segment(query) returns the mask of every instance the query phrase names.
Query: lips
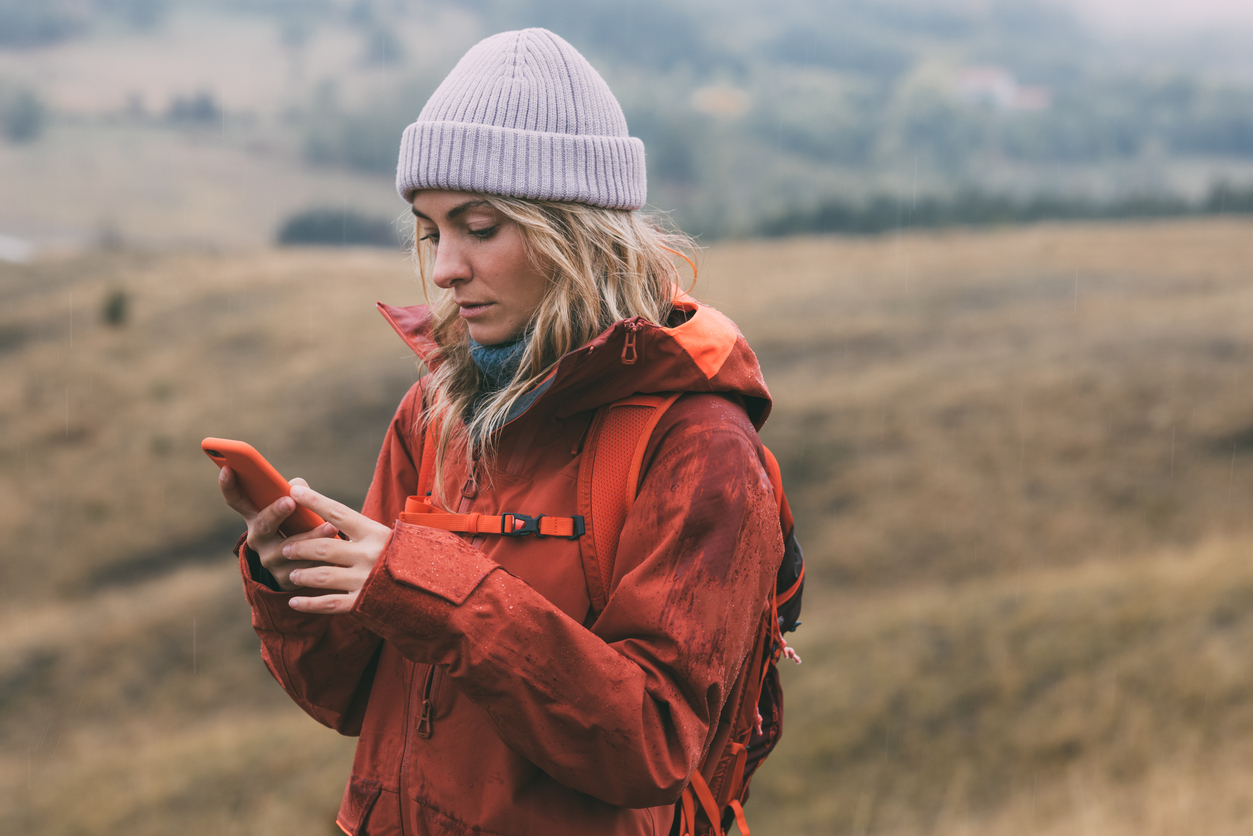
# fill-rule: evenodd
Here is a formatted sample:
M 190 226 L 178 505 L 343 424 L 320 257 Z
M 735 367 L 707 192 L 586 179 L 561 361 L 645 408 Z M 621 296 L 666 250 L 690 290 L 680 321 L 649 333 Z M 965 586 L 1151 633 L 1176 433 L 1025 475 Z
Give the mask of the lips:
M 491 303 L 463 302 L 458 302 L 461 318 L 473 318 L 483 313 L 490 307 Z

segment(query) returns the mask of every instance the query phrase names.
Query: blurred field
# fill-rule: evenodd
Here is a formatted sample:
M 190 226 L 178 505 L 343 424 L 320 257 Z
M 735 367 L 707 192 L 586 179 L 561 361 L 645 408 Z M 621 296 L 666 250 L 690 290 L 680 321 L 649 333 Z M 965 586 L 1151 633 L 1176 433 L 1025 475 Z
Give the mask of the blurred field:
M 29 238 L 50 250 L 81 250 L 96 243 L 205 249 L 268 245 L 287 216 L 311 206 L 362 211 L 385 218 L 399 215 L 389 178 L 327 169 L 310 176 L 291 140 L 261 126 L 234 124 L 184 129 L 119 120 L 99 125 L 84 121 L 54 126 L 40 143 L 26 146 L 0 145 L 0 180 L 6 184 L 6 196 L 0 199 L 0 229 Z
M 803 627 L 794 641 L 806 664 L 785 670 L 788 706 L 785 742 L 756 780 L 749 815 L 755 834 L 1248 833 L 1253 813 L 1253 563 L 1253 525 L 1245 511 L 1253 497 L 1253 281 L 1253 223 L 1225 221 L 1043 227 L 987 232 L 722 244 L 704 253 L 696 293 L 731 314 L 759 353 L 777 402 L 765 435 L 783 462 L 811 570 Z M 285 472 L 353 503 L 363 495 L 384 425 L 417 369 L 370 303 L 421 300 L 405 255 L 387 251 L 257 251 L 224 255 L 121 252 L 0 269 L 0 522 L 8 533 L 0 576 L 0 831 L 31 834 L 132 833 L 329 834 L 353 746 L 297 712 L 261 667 L 228 547 L 237 532 L 196 442 L 210 434 L 249 438 Z M 106 325 L 101 310 L 119 291 L 129 304 L 124 324 Z

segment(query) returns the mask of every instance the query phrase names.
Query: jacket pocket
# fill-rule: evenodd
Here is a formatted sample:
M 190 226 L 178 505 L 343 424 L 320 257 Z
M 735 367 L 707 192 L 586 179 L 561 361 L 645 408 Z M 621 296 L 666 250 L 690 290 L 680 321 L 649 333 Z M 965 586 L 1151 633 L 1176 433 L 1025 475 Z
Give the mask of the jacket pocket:
M 360 833 L 381 793 L 381 785 L 379 781 L 359 779 L 354 777 L 348 782 L 336 822 L 341 829 L 354 836 Z

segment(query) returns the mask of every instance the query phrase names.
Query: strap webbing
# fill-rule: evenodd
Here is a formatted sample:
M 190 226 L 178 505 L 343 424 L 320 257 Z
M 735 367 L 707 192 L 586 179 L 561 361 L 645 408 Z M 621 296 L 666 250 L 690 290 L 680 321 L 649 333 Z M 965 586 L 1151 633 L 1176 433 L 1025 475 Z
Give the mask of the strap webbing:
M 783 488 L 781 470 L 776 458 L 770 450 L 763 446 L 765 468 L 775 493 L 779 511 L 781 526 L 785 538 L 792 533 L 794 522 L 792 513 Z
M 689 785 L 681 794 L 679 807 L 680 817 L 680 825 L 679 836 L 695 836 L 695 804 L 692 790 Z
M 733 760 L 730 779 L 727 789 L 732 802 L 737 804 L 736 799 L 742 795 L 744 773 L 747 760 L 747 747 L 739 742 L 732 741 L 729 745 Z
M 508 513 L 497 515 L 447 513 L 436 509 L 423 498 L 412 496 L 406 500 L 405 510 L 399 517 L 401 522 L 468 534 L 492 534 L 508 536 L 520 536 L 533 533 L 543 537 L 575 538 L 582 535 L 584 530 L 582 516 L 558 517 L 543 515 L 535 517 L 517 513 Z
M 721 824 L 721 812 L 708 785 L 698 768 L 693 774 L 688 788 L 685 792 L 693 792 L 711 825 L 711 833 L 715 836 L 723 836 Z
M 740 830 L 741 836 L 750 836 L 750 832 L 742 806 L 739 800 L 732 798 L 730 805 L 735 814 L 735 818 Z
M 786 603 L 792 599 L 800 588 L 803 583 L 805 576 L 805 569 L 803 563 L 801 569 L 795 582 L 784 592 L 776 595 L 776 606 Z

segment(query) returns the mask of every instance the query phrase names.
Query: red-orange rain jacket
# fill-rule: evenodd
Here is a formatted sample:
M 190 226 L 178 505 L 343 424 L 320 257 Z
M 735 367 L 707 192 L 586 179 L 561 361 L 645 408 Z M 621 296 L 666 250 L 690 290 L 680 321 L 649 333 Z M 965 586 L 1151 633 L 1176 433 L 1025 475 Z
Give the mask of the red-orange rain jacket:
M 289 609 L 288 597 L 252 579 L 241 547 L 246 592 L 267 666 L 292 698 L 319 722 L 360 740 L 337 822 L 349 834 L 502 834 L 513 836 L 670 833 L 676 801 L 711 743 L 723 744 L 729 719 L 721 716 L 771 595 L 782 550 L 778 512 L 756 432 L 769 410 L 769 396 L 755 357 L 729 319 L 682 296 L 669 328 L 626 319 L 563 358 L 535 401 L 501 430 L 495 469 L 475 482 L 455 466 L 447 477 L 447 497 L 465 497 L 469 512 L 575 515 L 580 444 L 596 408 L 635 393 L 685 391 L 651 435 L 638 495 L 621 535 L 611 593 L 603 613 L 592 613 L 577 540 L 463 535 L 396 522 L 415 485 L 421 452 L 421 384 L 410 390 L 391 423 L 364 506 L 364 514 L 396 529 L 348 616 L 306 615 Z M 431 351 L 426 308 L 379 307 L 419 356 Z

